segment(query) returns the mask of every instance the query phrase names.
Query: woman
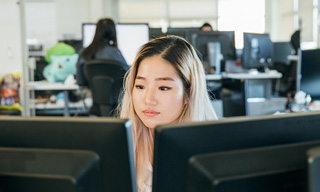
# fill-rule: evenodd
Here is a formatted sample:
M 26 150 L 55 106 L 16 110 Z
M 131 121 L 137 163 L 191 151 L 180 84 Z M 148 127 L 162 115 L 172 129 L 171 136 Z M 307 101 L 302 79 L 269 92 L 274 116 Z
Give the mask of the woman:
M 77 71 L 76 76 L 77 84 L 80 86 L 88 86 L 88 82 L 84 74 L 84 66 L 86 61 L 97 59 L 106 59 L 115 60 L 120 62 L 122 67 L 126 70 L 130 69 L 123 56 L 117 46 L 116 28 L 114 23 L 112 19 L 106 18 L 105 19 L 101 19 L 97 22 L 96 27 L 96 31 L 92 43 L 80 53 L 80 57 L 76 65 Z M 99 105 L 94 102 L 90 110 L 91 115 L 101 116 Z M 82 91 L 85 92 L 87 91 Z
M 124 65 L 122 65 L 126 70 L 130 69 L 117 46 L 116 28 L 114 23 L 112 19 L 106 18 L 105 19 L 101 19 L 97 22 L 96 27 L 96 31 L 92 43 L 86 48 L 84 48 L 80 55 L 77 65 L 77 75 L 76 73 L 77 84 L 81 86 L 87 86 L 88 84 L 84 74 L 83 68 L 86 61 L 96 59 L 110 59 L 119 61 Z
M 157 125 L 190 121 L 201 121 L 218 119 L 213 109 L 207 92 L 205 74 L 202 64 L 192 46 L 182 38 L 175 36 L 167 36 L 154 39 L 142 46 L 134 62 L 126 76 L 123 99 L 119 106 L 120 118 L 124 118 L 131 119 L 133 130 L 136 169 L 137 171 L 137 183 L 140 191 L 151 191 L 152 179 L 153 147 L 154 139 L 154 129 Z

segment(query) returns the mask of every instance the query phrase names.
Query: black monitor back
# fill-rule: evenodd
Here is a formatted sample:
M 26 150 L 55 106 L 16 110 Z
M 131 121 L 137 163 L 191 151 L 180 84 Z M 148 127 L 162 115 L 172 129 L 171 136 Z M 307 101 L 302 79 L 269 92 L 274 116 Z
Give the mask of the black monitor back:
M 163 33 L 161 28 L 151 28 L 150 26 L 149 31 L 149 39 L 152 39 L 164 36 L 167 34 L 165 33 Z
M 294 54 L 294 50 L 290 42 L 273 42 L 273 62 L 276 63 L 281 63 L 289 65 L 290 63 L 289 59 L 288 61 L 288 56 Z
M 297 143 L 293 144 L 281 145 L 249 149 L 212 153 L 196 155 L 190 158 L 189 162 L 186 186 L 186 192 L 203 192 L 207 191 L 224 192 L 231 192 L 235 191 L 240 192 L 279 192 L 308 191 L 308 179 L 307 152 L 309 149 L 320 145 L 320 140 L 317 141 Z
M 208 61 L 208 57 L 209 57 L 207 49 L 207 46 L 209 42 L 219 42 L 221 47 L 221 53 L 223 56 L 223 61 L 230 60 L 234 60 L 236 59 L 235 46 L 235 42 L 234 31 L 199 31 L 197 32 L 193 32 L 191 36 L 191 42 L 194 47 L 202 54 L 202 58 L 204 61 Z
M 92 151 L 78 150 L 39 149 L 29 148 L 16 148 L 10 147 L 6 148 L 0 147 L 0 191 L 11 192 L 35 192 L 33 191 L 60 192 L 103 192 L 103 186 L 99 156 Z
M 174 35 L 179 36 L 184 38 L 188 41 L 191 42 L 191 37 L 193 33 L 200 31 L 200 29 L 195 27 L 188 27 L 180 28 L 168 27 L 166 32 L 164 33 L 163 33 L 161 28 L 149 28 L 150 39 L 151 39 L 168 35 Z
M 103 179 L 104 191 L 122 191 L 120 192 L 136 191 L 136 183 L 134 162 L 131 125 L 130 121 L 112 118 L 75 118 L 53 117 L 8 117 L 4 116 L 0 118 L 0 147 L 38 148 L 57 149 L 84 150 L 92 151 L 98 155 L 101 160 L 101 170 Z
M 177 124 L 165 125 L 157 127 L 155 131 L 154 156 L 153 192 L 181 192 L 185 190 L 186 171 L 189 158 L 194 155 L 204 153 L 219 152 L 224 151 L 275 145 L 320 140 L 320 112 L 309 112 L 307 113 L 302 113 L 268 116 L 250 117 L 232 118 L 214 121 L 202 122 L 194 122 Z
M 243 68 L 248 69 L 254 68 L 259 69 L 267 67 L 269 68 L 273 67 L 273 43 L 270 38 L 269 34 L 265 33 L 266 34 L 250 33 L 244 33 L 244 43 L 242 59 L 242 64 Z
M 297 91 L 303 91 L 307 93 L 308 94 L 310 94 L 313 100 L 319 100 L 320 98 L 320 49 L 313 49 L 311 50 L 299 50 L 299 58 L 297 68 Z

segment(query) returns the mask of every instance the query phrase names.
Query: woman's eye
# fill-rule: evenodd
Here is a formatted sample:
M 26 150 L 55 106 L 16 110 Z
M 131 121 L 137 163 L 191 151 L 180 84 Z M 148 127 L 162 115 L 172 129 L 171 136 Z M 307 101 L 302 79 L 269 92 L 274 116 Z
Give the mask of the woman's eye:
M 140 85 L 139 85 L 134 86 L 138 89 L 144 89 L 144 86 Z
M 170 90 L 172 88 L 168 87 L 159 87 L 159 90 L 164 91 Z

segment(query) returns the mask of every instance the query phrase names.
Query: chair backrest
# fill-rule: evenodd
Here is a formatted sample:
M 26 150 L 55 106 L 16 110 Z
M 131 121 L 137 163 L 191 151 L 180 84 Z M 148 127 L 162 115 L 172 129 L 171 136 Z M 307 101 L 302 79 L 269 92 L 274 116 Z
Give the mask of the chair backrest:
M 118 104 L 118 97 L 122 90 L 123 86 L 123 80 L 126 70 L 122 67 L 123 65 L 121 62 L 113 60 L 98 59 L 96 60 L 87 61 L 84 66 L 84 73 L 85 75 L 92 93 L 93 102 L 99 105 L 101 116 L 110 116 L 112 112 Z

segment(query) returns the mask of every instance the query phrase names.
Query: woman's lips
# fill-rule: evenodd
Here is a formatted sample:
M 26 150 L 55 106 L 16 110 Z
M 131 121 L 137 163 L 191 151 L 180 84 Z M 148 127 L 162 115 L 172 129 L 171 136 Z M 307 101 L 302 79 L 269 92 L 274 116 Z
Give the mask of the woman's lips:
M 161 113 L 153 110 L 144 110 L 143 112 L 146 116 L 151 117 L 153 117 Z

